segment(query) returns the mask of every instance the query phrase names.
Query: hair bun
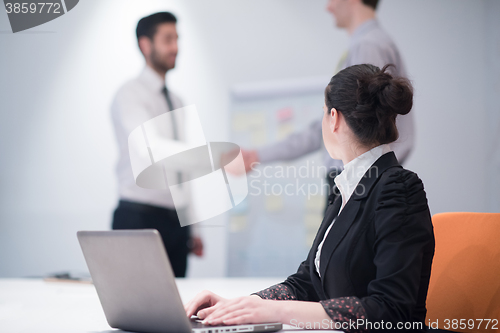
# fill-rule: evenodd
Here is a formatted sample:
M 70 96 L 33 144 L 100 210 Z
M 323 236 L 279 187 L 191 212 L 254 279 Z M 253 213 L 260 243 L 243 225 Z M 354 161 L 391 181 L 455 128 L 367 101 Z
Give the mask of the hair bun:
M 407 79 L 400 77 L 394 77 L 385 70 L 389 67 L 394 65 L 387 65 L 380 71 L 359 79 L 358 84 L 358 105 L 364 105 L 367 109 L 376 110 L 377 117 L 385 114 L 387 116 L 405 115 L 409 113 L 413 104 L 413 90 L 411 84 Z
M 334 107 L 341 112 L 346 119 L 347 123 L 362 144 L 368 145 L 389 143 L 397 140 L 399 135 L 396 123 L 396 116 L 409 114 L 413 104 L 413 89 L 408 79 L 393 76 L 387 71 L 388 65 L 381 69 L 371 64 L 362 64 L 348 67 L 342 70 L 332 78 L 325 92 L 325 104 L 329 110 Z

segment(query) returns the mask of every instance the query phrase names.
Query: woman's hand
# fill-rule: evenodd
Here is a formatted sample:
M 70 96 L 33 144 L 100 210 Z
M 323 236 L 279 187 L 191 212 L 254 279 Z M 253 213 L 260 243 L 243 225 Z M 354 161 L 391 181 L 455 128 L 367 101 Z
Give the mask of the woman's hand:
M 253 295 L 226 300 L 222 300 L 213 306 L 202 310 L 198 312 L 198 318 L 203 319 L 203 324 L 216 325 L 224 324 L 227 325 L 233 325 L 251 323 L 280 322 L 279 311 L 279 302 L 271 300 L 262 300 L 259 296 Z
M 213 307 L 222 301 L 226 301 L 227 300 L 209 291 L 205 290 L 197 295 L 190 301 L 183 306 L 189 319 L 193 315 L 197 314 L 201 309 Z
M 294 320 L 301 322 L 322 322 L 330 319 L 324 308 L 319 302 L 274 300 L 265 300 L 256 295 L 242 297 L 231 299 L 225 299 L 209 291 L 203 291 L 192 300 L 185 305 L 186 314 L 190 317 L 194 314 L 197 314 L 204 324 L 215 325 L 225 324 L 226 325 L 232 325 L 254 323 L 268 323 L 273 322 L 290 323 Z

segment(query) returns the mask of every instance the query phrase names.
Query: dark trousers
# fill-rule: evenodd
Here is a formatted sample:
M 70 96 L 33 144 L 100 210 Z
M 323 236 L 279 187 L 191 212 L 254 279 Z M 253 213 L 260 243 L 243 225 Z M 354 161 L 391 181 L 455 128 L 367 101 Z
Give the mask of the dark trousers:
M 189 252 L 188 245 L 190 234 L 189 226 L 181 227 L 175 210 L 126 201 L 120 200 L 118 206 L 114 211 L 112 229 L 154 229 L 158 230 L 161 236 L 174 272 L 176 277 L 185 277 L 187 265 L 187 256 Z

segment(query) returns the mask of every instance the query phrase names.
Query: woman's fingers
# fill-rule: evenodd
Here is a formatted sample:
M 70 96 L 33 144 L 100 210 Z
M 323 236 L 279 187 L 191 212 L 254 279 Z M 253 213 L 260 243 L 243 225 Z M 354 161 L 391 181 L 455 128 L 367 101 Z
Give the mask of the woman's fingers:
M 270 321 L 276 321 L 277 311 L 275 304 L 270 301 L 263 300 L 257 297 L 241 297 L 229 300 L 224 299 L 210 292 L 203 292 L 198 295 L 190 302 L 186 306 L 186 314 L 191 315 L 197 313 L 200 319 L 204 319 L 203 323 L 214 325 L 224 324 L 229 325 L 247 323 L 256 323 Z
M 225 319 L 223 322 L 224 325 L 235 325 L 246 324 L 255 323 L 257 322 L 253 319 L 253 315 L 251 314 L 241 314 L 243 315 L 233 317 L 229 319 Z
M 221 305 L 216 308 L 215 306 L 209 309 L 215 308 L 209 312 L 211 313 L 206 315 L 205 310 L 208 314 L 208 309 L 203 310 L 204 312 L 204 318 L 205 318 L 204 322 L 210 323 L 210 321 L 217 319 L 227 314 L 240 309 L 243 307 L 240 299 L 235 299 L 227 301 L 218 303 Z
M 198 319 L 203 319 L 210 315 L 211 314 L 221 306 L 222 302 L 218 302 L 218 303 L 210 307 L 199 310 L 197 313 L 194 313 L 200 318 Z
M 224 315 L 220 316 L 217 320 L 219 324 L 225 324 L 229 321 L 235 320 L 236 318 L 240 318 L 244 316 L 249 320 L 251 319 L 251 314 L 252 312 L 247 309 L 243 308 L 238 310 L 232 311 Z M 252 321 L 249 321 L 245 323 L 249 323 Z
M 207 300 L 205 296 L 197 295 L 197 296 L 185 305 L 185 308 L 186 314 L 189 318 L 190 317 L 201 307 L 207 306 Z
M 190 301 L 184 306 L 187 317 L 191 317 L 194 313 L 195 314 L 201 309 L 212 306 L 222 299 L 221 297 L 208 291 L 203 291 L 197 295 Z
M 256 323 L 261 322 L 255 319 L 255 314 L 247 309 L 242 309 L 235 311 L 231 312 L 221 317 L 213 319 L 205 324 L 212 325 L 223 325 L 221 324 L 228 325 L 241 324 Z
M 188 302 L 185 305 L 184 303 L 184 308 L 186 312 L 186 314 L 188 314 L 188 316 L 192 316 L 187 313 L 189 313 L 190 312 L 196 300 L 198 295 L 196 297 L 192 299 Z

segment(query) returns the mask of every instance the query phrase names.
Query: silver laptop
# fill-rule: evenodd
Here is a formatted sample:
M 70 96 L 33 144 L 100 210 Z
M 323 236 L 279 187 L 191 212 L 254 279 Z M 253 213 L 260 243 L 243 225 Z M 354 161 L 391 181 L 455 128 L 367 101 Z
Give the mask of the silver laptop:
M 77 236 L 107 320 L 111 327 L 129 331 L 158 333 L 163 332 L 190 333 L 261 332 L 274 332 L 282 329 L 282 324 L 278 323 L 254 324 L 226 326 L 212 326 L 204 325 L 198 320 L 187 318 L 175 281 L 171 266 L 161 238 L 157 230 L 116 230 L 112 231 L 78 231 Z

